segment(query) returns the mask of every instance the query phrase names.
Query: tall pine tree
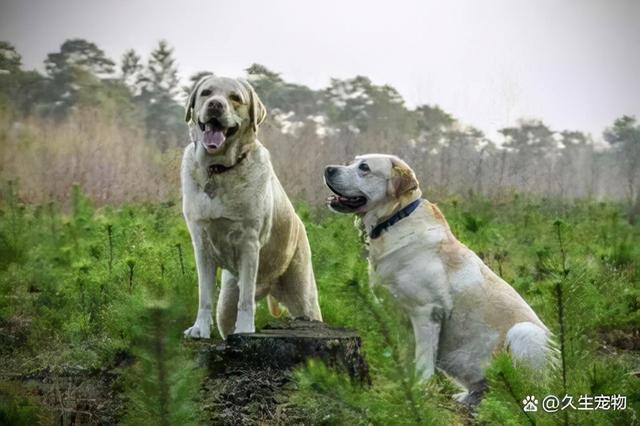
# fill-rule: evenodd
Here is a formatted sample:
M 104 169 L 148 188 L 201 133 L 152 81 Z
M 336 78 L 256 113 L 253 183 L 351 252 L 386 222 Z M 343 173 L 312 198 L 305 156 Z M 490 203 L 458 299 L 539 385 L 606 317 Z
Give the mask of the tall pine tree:
M 79 103 L 88 106 L 99 103 L 100 96 L 95 95 L 103 89 L 101 80 L 109 78 L 113 73 L 115 64 L 111 59 L 107 58 L 104 52 L 93 43 L 82 39 L 70 39 L 63 43 L 59 52 L 49 53 L 45 62 L 45 66 L 49 80 L 47 87 L 46 106 L 47 111 L 59 116 L 68 112 L 70 108 Z
M 140 80 L 141 92 L 139 96 L 146 106 L 146 127 L 149 138 L 159 147 L 164 150 L 170 146 L 178 144 L 183 133 L 182 112 L 182 107 L 177 101 L 179 90 L 178 68 L 173 55 L 173 50 L 163 39 L 152 52 L 144 73 L 144 77 Z
M 137 96 L 141 94 L 141 85 L 143 66 L 141 62 L 141 57 L 132 49 L 128 49 L 122 56 L 120 69 L 121 73 L 120 78 L 122 82 L 129 90 L 132 95 Z

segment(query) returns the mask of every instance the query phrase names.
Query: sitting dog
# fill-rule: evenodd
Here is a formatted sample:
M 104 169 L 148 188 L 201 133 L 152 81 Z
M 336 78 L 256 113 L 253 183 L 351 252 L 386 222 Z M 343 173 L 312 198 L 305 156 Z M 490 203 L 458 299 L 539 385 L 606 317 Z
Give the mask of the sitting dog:
M 305 229 L 274 172 L 268 151 L 257 139 L 258 126 L 266 118 L 266 110 L 250 84 L 244 81 L 210 75 L 203 78 L 195 86 L 187 101 L 185 118 L 189 126 L 191 142 L 185 149 L 181 169 L 181 185 L 183 200 L 183 212 L 192 239 L 198 276 L 199 294 L 199 308 L 194 325 L 184 332 L 187 337 L 210 338 L 212 291 L 218 266 L 222 269 L 221 288 L 216 311 L 218 329 L 223 338 L 233 333 L 249 333 L 255 331 L 254 319 L 255 301 L 267 295 L 271 313 L 278 316 L 280 302 L 295 316 L 306 316 L 312 319 L 321 320 L 308 240 Z
M 415 338 L 415 359 L 417 368 L 425 379 L 431 376 L 437 367 L 468 390 L 455 396 L 461 402 L 471 404 L 478 402 L 484 387 L 484 370 L 494 353 L 501 348 L 509 348 L 515 360 L 525 360 L 534 368 L 542 368 L 549 353 L 550 333 L 531 308 L 512 287 L 495 274 L 477 255 L 454 237 L 443 215 L 435 205 L 423 199 L 415 174 L 403 160 L 391 155 L 370 154 L 356 157 L 355 161 L 346 166 L 329 165 L 325 168 L 324 181 L 334 194 L 327 200 L 331 210 L 343 213 L 354 213 L 360 217 L 368 238 L 370 283 L 385 285 L 411 320 Z

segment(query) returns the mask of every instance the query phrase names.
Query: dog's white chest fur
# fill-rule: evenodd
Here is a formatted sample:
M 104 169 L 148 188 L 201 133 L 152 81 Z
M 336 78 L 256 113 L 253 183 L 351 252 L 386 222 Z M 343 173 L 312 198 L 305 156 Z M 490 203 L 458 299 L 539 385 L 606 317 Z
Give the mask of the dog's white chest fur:
M 232 168 L 222 173 L 209 175 L 207 171 L 207 158 L 197 159 L 192 144 L 185 149 L 182 174 L 183 182 L 187 181 L 189 191 L 183 195 L 183 209 L 187 218 L 198 221 L 223 218 L 234 220 L 256 219 L 260 217 L 260 209 L 271 193 L 267 188 L 271 183 L 271 168 L 264 165 L 268 162 L 268 153 L 265 148 L 259 145 L 251 152 L 246 159 Z M 240 191 L 244 196 L 237 196 Z
M 219 266 L 232 272 L 238 273 L 240 260 L 241 246 L 248 240 L 256 241 L 261 247 L 268 239 L 271 228 L 272 212 L 270 207 L 273 203 L 272 172 L 267 150 L 259 144 L 243 161 L 225 172 L 209 176 L 206 165 L 197 159 L 191 146 L 186 149 L 182 172 L 185 190 L 183 188 L 183 211 L 186 218 L 201 225 L 208 255 L 212 256 Z
M 438 254 L 438 248 L 445 234 L 441 226 L 429 227 L 421 226 L 419 216 L 413 215 L 402 220 L 378 238 L 370 242 L 369 262 L 370 266 L 370 282 L 374 285 L 382 285 L 386 287 L 402 306 L 406 310 L 410 310 L 418 306 L 436 302 L 449 307 L 451 303 L 445 269 L 442 260 Z

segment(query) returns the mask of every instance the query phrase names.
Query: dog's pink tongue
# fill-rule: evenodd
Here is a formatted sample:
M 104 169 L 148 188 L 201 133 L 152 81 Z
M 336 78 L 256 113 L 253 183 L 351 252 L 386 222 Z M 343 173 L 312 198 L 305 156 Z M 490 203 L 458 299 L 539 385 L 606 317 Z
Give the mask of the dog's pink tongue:
M 204 132 L 204 141 L 206 146 L 214 149 L 219 148 L 223 144 L 225 140 L 225 136 L 223 130 L 208 130 Z

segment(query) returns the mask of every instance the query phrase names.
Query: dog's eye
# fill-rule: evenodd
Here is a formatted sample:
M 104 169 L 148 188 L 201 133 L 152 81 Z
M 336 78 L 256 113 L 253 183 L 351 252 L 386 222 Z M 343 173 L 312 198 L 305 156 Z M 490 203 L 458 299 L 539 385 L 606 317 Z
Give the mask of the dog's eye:
M 370 171 L 370 168 L 367 163 L 363 162 L 361 163 L 360 163 L 358 167 L 361 171 L 368 172 Z
M 233 93 L 229 95 L 229 100 L 235 103 L 240 104 L 242 103 L 242 98 L 237 94 Z
M 205 89 L 201 91 L 201 96 L 207 96 L 211 95 L 212 91 L 208 89 Z

